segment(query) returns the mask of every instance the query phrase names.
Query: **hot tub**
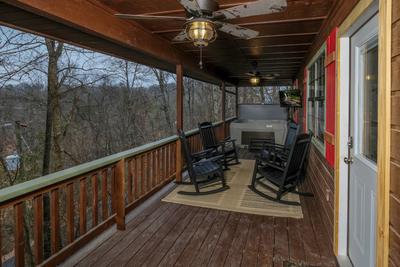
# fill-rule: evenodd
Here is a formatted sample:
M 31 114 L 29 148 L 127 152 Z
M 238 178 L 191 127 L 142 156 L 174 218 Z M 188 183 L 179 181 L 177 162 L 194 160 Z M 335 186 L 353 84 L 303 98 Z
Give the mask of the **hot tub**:
M 251 139 L 273 139 L 278 144 L 283 144 L 286 136 L 287 128 L 287 120 L 250 120 L 238 119 L 230 124 L 230 134 L 233 139 L 236 139 L 237 146 L 247 148 Z

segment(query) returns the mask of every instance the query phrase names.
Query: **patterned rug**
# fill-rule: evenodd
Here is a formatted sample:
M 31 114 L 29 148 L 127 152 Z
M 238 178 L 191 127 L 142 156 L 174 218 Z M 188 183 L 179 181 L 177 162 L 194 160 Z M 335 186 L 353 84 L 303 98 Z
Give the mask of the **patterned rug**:
M 224 210 L 245 213 L 280 217 L 303 218 L 302 210 L 300 206 L 295 206 L 287 205 L 275 202 L 262 197 L 256 194 L 247 187 L 251 182 L 255 160 L 242 160 L 241 164 L 230 166 L 230 170 L 225 172 L 225 176 L 230 189 L 215 194 L 198 196 L 189 196 L 176 193 L 179 191 L 194 191 L 194 186 L 190 185 L 179 185 L 169 194 L 165 197 L 162 201 L 194 206 Z M 300 201 L 297 194 L 288 193 L 283 199 L 291 201 Z M 265 194 L 272 194 L 267 190 L 260 186 L 256 187 Z M 209 185 L 210 188 L 203 188 L 204 191 L 221 185 L 216 185 Z

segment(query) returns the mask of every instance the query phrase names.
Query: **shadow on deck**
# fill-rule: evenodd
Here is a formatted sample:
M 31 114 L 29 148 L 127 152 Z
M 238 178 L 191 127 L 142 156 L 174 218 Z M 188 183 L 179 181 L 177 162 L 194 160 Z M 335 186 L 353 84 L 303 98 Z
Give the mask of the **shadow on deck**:
M 312 200 L 301 198 L 304 219 L 283 218 L 255 215 L 201 208 L 162 202 L 160 196 L 154 200 L 150 200 L 141 211 L 128 222 L 126 231 L 115 231 L 107 237 L 95 240 L 87 246 L 81 255 L 72 257 L 65 265 L 90 266 L 196 266 L 336 266 L 336 261 L 333 255 L 328 236 L 323 230 L 321 220 L 314 207 Z M 242 150 L 241 157 L 248 159 L 252 157 L 251 153 Z

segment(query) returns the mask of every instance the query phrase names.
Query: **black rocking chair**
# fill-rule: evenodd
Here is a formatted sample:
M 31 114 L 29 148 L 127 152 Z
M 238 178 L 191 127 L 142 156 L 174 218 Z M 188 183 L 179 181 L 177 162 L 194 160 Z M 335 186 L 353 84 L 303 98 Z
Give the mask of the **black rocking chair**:
M 177 192 L 180 194 L 189 195 L 204 195 L 211 194 L 224 191 L 230 188 L 226 184 L 223 170 L 219 162 L 222 156 L 205 159 L 195 162 L 193 160 L 186 137 L 183 131 L 179 130 L 179 137 L 182 145 L 182 149 L 186 162 L 188 172 L 190 177 L 191 183 L 195 188 L 195 192 L 181 191 Z M 217 182 L 220 181 L 221 185 L 219 188 L 206 191 L 200 191 L 201 188 L 208 186 Z
M 301 172 L 311 141 L 311 136 L 308 134 L 302 134 L 297 136 L 294 145 L 291 147 L 287 161 L 281 164 L 285 167 L 281 167 L 271 164 L 269 160 L 264 159 L 260 157 L 256 159 L 256 161 L 251 185 L 248 185 L 250 189 L 261 196 L 273 201 L 291 205 L 300 205 L 299 202 L 283 200 L 282 197 L 286 194 L 290 192 L 305 196 L 312 197 L 312 193 L 299 192 L 296 188 L 302 180 Z M 257 184 L 273 192 L 276 196 L 271 196 L 264 193 L 257 189 Z M 266 183 L 264 180 L 268 181 L 270 183 Z
M 288 122 L 287 127 L 287 133 L 284 144 L 282 145 L 274 143 L 265 143 L 263 148 L 260 153 L 260 157 L 267 160 L 272 161 L 276 164 L 280 165 L 287 160 L 290 150 L 295 141 L 296 137 L 297 136 L 299 131 L 299 125 L 293 122 Z
M 221 141 L 218 141 L 215 134 L 213 126 L 211 122 L 204 122 L 199 124 L 199 129 L 202 140 L 203 148 L 207 151 L 212 150 L 214 155 L 222 155 L 223 159 L 224 169 L 228 169 L 228 166 L 238 164 L 240 163 L 238 157 L 237 148 L 236 150 L 235 140 L 228 137 Z

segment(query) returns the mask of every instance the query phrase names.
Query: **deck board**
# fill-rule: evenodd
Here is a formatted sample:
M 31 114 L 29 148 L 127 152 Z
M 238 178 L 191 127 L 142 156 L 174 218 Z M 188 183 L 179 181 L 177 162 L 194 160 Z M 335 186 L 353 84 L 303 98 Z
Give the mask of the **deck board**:
M 313 201 L 302 197 L 301 199 L 304 218 L 300 219 L 272 217 L 216 210 L 162 202 L 158 200 L 129 222 L 125 231 L 119 231 L 103 242 L 93 247 L 91 251 L 78 262 L 77 266 L 225 266 L 287 266 L 286 262 L 294 263 L 300 266 L 336 266 L 336 261 L 333 255 L 328 236 L 324 229 L 320 216 L 316 210 Z

